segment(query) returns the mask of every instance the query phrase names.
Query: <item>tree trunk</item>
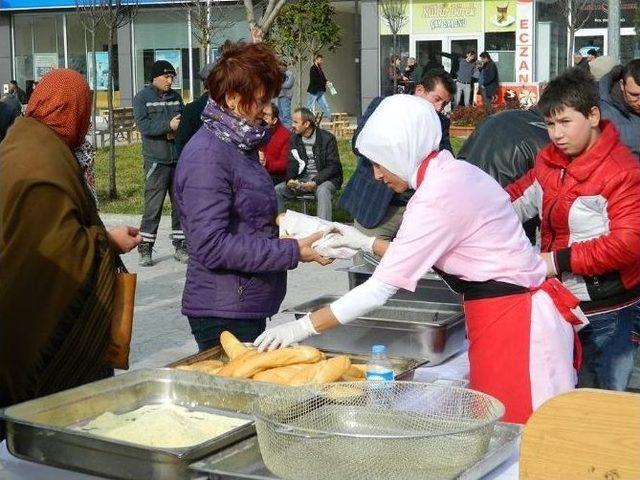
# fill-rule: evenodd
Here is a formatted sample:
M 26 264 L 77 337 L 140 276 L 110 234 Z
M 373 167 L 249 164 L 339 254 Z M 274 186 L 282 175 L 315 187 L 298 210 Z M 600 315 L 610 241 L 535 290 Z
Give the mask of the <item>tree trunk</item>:
M 393 74 L 393 94 L 397 93 L 397 77 L 395 67 L 395 60 L 397 53 L 397 33 L 393 32 L 393 54 L 392 59 L 393 63 L 394 64 L 390 65 L 389 71 L 394 73 Z
M 94 147 L 97 147 L 97 136 L 96 132 L 97 114 L 97 64 L 95 52 L 95 39 L 96 21 L 93 22 L 93 27 L 91 31 L 91 38 L 92 60 L 91 58 L 93 72 L 93 76 L 92 87 L 93 91 L 92 108 L 92 143 Z
M 567 66 L 570 67 L 572 66 L 573 62 L 574 47 L 575 41 L 575 31 L 574 29 L 571 25 L 569 28 L 569 52 L 567 60 Z
M 108 101 L 109 133 L 109 188 L 108 193 L 109 199 L 113 200 L 117 198 L 116 177 L 115 144 L 115 131 L 114 118 L 113 95 L 113 45 L 114 29 L 113 25 L 109 25 L 108 52 L 109 73 L 108 78 L 108 89 L 107 93 Z
M 302 95 L 302 71 L 303 71 L 302 67 L 303 62 L 302 58 L 299 54 L 298 57 L 297 61 L 298 67 L 298 107 L 302 107 L 303 106 Z

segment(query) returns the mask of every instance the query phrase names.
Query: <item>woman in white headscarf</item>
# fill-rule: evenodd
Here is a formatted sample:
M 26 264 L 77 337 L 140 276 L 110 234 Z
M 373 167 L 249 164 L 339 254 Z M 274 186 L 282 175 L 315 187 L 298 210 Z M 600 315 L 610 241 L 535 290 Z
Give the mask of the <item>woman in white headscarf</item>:
M 469 341 L 470 379 L 471 387 L 497 397 L 506 405 L 505 421 L 524 423 L 535 408 L 552 396 L 573 389 L 575 384 L 573 324 L 578 324 L 577 299 L 556 280 L 546 280 L 547 266 L 528 241 L 507 195 L 495 180 L 471 164 L 454 159 L 448 151 L 437 152 L 441 134 L 438 117 L 429 102 L 414 96 L 396 95 L 384 100 L 368 120 L 356 143 L 356 149 L 373 162 L 375 178 L 399 193 L 411 188 L 416 191 L 408 205 L 397 237 L 391 242 L 365 236 L 352 227 L 336 224 L 342 235 L 334 244 L 372 252 L 383 257 L 372 278 L 325 308 L 292 322 L 265 331 L 255 342 L 261 349 L 285 346 L 327 329 L 346 323 L 385 303 L 400 287 L 414 292 L 419 278 L 432 267 L 457 291 L 463 294 Z

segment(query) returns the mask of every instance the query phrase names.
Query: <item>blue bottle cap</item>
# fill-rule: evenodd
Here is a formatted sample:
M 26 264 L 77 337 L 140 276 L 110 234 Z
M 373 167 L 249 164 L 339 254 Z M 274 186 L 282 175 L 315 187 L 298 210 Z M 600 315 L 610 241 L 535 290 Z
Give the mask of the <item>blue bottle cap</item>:
M 377 354 L 385 353 L 386 349 L 385 345 L 381 345 L 379 344 L 377 345 L 373 345 L 372 348 L 372 353 Z

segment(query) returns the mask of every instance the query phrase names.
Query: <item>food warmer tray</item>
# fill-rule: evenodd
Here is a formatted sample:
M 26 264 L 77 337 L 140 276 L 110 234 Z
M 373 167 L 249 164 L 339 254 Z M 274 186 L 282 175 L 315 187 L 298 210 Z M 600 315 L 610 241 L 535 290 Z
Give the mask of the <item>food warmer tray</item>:
M 250 406 L 258 394 L 278 394 L 280 387 L 264 383 L 259 390 L 250 382 L 237 381 L 198 373 L 169 369 L 148 369 L 134 371 L 6 408 L 0 415 L 6 423 L 7 446 L 10 453 L 20 458 L 61 468 L 75 470 L 110 478 L 172 480 L 189 478 L 188 465 L 255 433 L 253 418 L 250 414 Z M 146 447 L 135 444 L 102 438 L 70 428 L 84 423 L 106 412 L 128 412 L 146 404 L 171 403 L 199 410 L 250 420 L 250 422 L 213 439 L 192 447 L 176 449 Z
M 236 479 L 273 480 L 278 478 L 271 473 L 264 464 L 259 447 L 257 437 L 253 436 L 194 464 L 190 468 L 195 472 L 192 480 L 229 480 Z M 458 480 L 479 480 L 506 461 L 518 450 L 520 435 L 522 426 L 508 423 L 498 423 L 491 438 L 488 451 L 482 459 L 458 476 Z
M 328 348 L 339 351 L 346 351 L 369 355 L 371 346 L 375 344 L 385 344 L 390 355 L 403 356 L 420 359 L 429 362 L 429 366 L 436 365 L 466 348 L 464 317 L 461 305 L 454 303 L 441 303 L 391 299 L 383 306 L 339 328 L 328 330 L 319 335 L 308 338 L 303 343 L 314 346 L 322 350 Z M 284 311 L 295 314 L 297 318 L 331 304 L 338 296 L 325 295 Z

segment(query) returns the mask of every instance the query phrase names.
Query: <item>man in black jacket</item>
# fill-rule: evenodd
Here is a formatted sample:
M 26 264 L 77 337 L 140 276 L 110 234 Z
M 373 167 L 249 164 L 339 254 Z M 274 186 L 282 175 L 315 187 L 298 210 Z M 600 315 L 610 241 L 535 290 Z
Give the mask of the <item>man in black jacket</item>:
M 279 212 L 283 212 L 285 208 L 285 199 L 291 199 L 300 194 L 313 193 L 317 200 L 317 216 L 328 221 L 332 221 L 332 197 L 335 191 L 340 188 L 343 180 L 343 175 L 336 138 L 330 133 L 316 126 L 313 113 L 309 109 L 299 108 L 294 112 L 292 129 L 294 133 L 291 138 L 289 160 L 286 181 L 279 184 L 275 187 L 278 201 Z
M 308 94 L 306 106 L 307 109 L 312 111 L 315 103 L 317 102 L 321 109 L 326 119 L 330 120 L 331 112 L 325 97 L 327 86 L 327 79 L 322 69 L 323 61 L 323 57 L 320 53 L 315 56 L 314 62 L 310 69 L 309 76 L 309 84 L 307 90 Z
M 499 79 L 497 67 L 488 52 L 485 51 L 480 54 L 480 59 L 482 66 L 480 69 L 479 86 L 483 101 L 483 106 L 488 113 L 492 111 L 491 103 L 496 98 L 499 86 Z
M 133 104 L 135 123 L 142 136 L 142 151 L 144 160 L 145 188 L 144 211 L 140 231 L 143 241 L 138 247 L 141 266 L 152 266 L 152 249 L 155 242 L 163 205 L 167 192 L 172 198 L 172 189 L 173 177 L 178 156 L 176 151 L 174 139 L 184 105 L 180 94 L 170 87 L 177 73 L 171 63 L 161 60 L 155 62 L 152 67 L 152 83 L 147 85 L 135 96 Z M 172 204 L 172 242 L 175 248 L 174 259 L 185 264 L 188 259 L 184 235 L 176 208 Z
M 203 94 L 196 100 L 186 105 L 181 117 L 179 126 L 176 132 L 175 143 L 178 158 L 186 144 L 202 125 L 201 115 L 206 105 L 209 98 L 209 94 L 207 88 L 207 79 L 209 74 L 213 69 L 215 62 L 211 62 L 201 69 L 199 76 L 203 84 Z

